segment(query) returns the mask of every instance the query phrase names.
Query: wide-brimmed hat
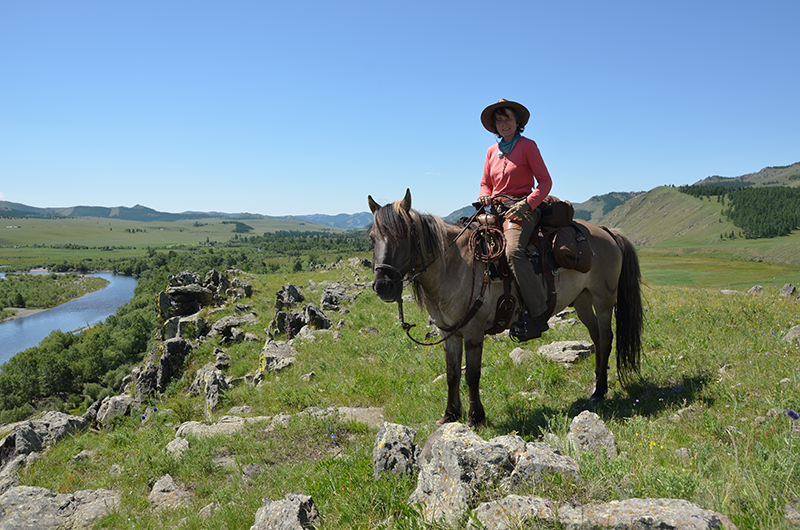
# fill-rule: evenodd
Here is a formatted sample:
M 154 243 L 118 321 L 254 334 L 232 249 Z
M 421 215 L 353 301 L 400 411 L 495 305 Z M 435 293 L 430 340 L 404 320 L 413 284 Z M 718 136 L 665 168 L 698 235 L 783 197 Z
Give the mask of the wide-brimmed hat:
M 497 103 L 488 106 L 481 112 L 481 121 L 484 127 L 490 132 L 497 134 L 497 132 L 493 117 L 494 111 L 502 107 L 508 107 L 513 109 L 519 117 L 518 127 L 523 127 L 526 125 L 530 117 L 530 113 L 526 107 L 519 103 L 501 98 Z

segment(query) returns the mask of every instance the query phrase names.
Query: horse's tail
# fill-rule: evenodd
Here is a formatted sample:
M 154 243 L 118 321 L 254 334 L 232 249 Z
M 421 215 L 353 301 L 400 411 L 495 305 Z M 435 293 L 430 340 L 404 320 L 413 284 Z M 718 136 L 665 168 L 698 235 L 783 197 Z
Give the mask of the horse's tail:
M 635 248 L 631 241 L 619 232 L 615 230 L 609 230 L 623 254 L 623 262 L 618 284 L 616 308 L 616 347 L 617 371 L 621 381 L 626 382 L 632 374 L 639 371 L 640 363 L 641 339 L 644 320 L 644 313 L 641 296 L 641 271 Z

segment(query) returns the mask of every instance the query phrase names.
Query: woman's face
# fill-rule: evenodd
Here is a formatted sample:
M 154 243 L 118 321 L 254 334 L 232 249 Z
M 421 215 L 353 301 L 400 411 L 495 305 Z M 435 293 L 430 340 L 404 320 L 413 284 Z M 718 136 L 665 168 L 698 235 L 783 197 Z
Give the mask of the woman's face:
M 495 123 L 496 129 L 499 135 L 502 136 L 505 141 L 510 141 L 515 135 L 517 128 L 517 123 L 514 115 L 509 109 L 502 109 L 495 117 Z

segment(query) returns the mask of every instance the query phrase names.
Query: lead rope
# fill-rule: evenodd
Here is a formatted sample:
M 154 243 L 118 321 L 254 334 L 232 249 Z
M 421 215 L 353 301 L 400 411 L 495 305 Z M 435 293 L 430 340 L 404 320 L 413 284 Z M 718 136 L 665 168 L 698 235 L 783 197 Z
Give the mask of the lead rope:
M 490 282 L 490 265 L 492 261 L 502 256 L 505 251 L 505 238 L 502 230 L 496 227 L 481 225 L 471 234 L 469 241 L 469 247 L 473 255 L 473 264 L 472 268 L 473 276 L 470 300 L 473 296 L 475 287 L 476 265 L 478 261 L 486 263 L 480 293 L 468 311 L 455 326 L 447 328 L 439 328 L 449 334 L 435 342 L 423 342 L 412 337 L 410 331 L 417 325 L 405 323 L 402 302 L 402 298 L 398 300 L 398 311 L 400 323 L 410 340 L 417 344 L 425 346 L 434 346 L 443 342 L 450 338 L 472 319 L 483 304 L 486 290 Z M 452 246 L 481 210 L 477 209 L 468 221 L 465 227 L 449 245 Z M 479 250 L 481 243 L 485 243 L 486 251 Z M 424 272 L 424 268 L 411 279 Z

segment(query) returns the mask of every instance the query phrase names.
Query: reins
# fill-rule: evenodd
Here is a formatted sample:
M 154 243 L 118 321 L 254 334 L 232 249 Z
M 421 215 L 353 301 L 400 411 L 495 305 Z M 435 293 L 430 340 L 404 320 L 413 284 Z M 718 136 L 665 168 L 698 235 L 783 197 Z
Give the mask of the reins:
M 425 342 L 415 339 L 409 331 L 417 325 L 405 323 L 402 302 L 402 297 L 397 301 L 399 317 L 402 328 L 414 343 L 425 346 L 431 346 L 439 344 L 450 338 L 462 328 L 475 316 L 482 306 L 485 300 L 485 293 L 490 283 L 490 263 L 504 254 L 505 250 L 505 238 L 501 229 L 486 225 L 481 225 L 470 235 L 469 248 L 473 255 L 471 299 L 475 289 L 476 263 L 480 261 L 486 264 L 483 274 L 480 293 L 466 313 L 454 326 L 446 327 L 437 326 L 448 335 L 434 342 Z M 418 276 L 427 270 L 427 266 L 424 261 L 424 255 L 421 250 L 419 241 L 416 237 L 415 227 L 412 220 L 411 235 L 416 239 L 415 244 L 412 248 L 412 274 L 404 280 L 409 283 L 413 282 Z M 467 221 L 464 227 L 447 247 L 451 248 L 481 212 L 481 208 L 476 207 L 476 211 Z M 418 247 L 423 260 L 423 268 L 415 273 L 416 259 L 415 254 Z M 386 265 L 380 265 L 375 268 L 385 268 L 399 273 L 396 268 Z M 428 265 L 432 264 L 438 257 L 437 254 Z M 482 243 L 486 246 L 485 250 L 480 249 Z

